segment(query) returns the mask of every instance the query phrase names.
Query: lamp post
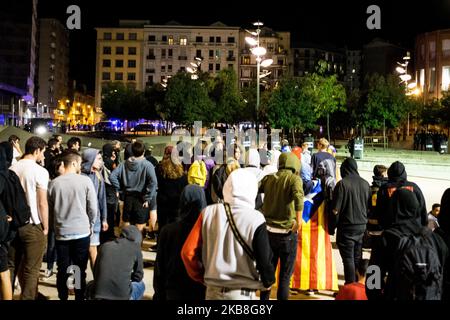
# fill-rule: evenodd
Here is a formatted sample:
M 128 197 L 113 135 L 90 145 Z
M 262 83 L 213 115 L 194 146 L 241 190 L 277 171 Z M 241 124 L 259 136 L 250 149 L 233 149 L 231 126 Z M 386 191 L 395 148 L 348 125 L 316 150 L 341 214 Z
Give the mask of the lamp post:
M 259 130 L 259 118 L 260 96 L 260 79 L 270 74 L 270 72 L 265 71 L 261 74 L 261 67 L 266 68 L 270 66 L 274 61 L 271 59 L 264 59 L 264 57 L 267 52 L 265 48 L 260 46 L 260 38 L 261 28 L 263 25 L 263 23 L 259 21 L 252 24 L 256 27 L 256 32 L 253 32 L 246 30 L 249 33 L 254 37 L 245 37 L 245 41 L 252 47 L 250 50 L 256 57 L 257 74 L 256 75 L 257 82 L 256 99 L 256 131 L 258 136 Z
M 396 70 L 399 75 L 401 82 L 405 84 L 405 95 L 408 96 L 413 95 L 417 95 L 419 94 L 419 90 L 417 87 L 417 83 L 415 82 L 408 83 L 411 79 L 412 78 L 407 69 L 409 62 L 411 58 L 410 56 L 410 52 L 407 52 L 406 56 L 403 57 L 403 62 L 397 62 L 398 66 Z M 407 117 L 407 136 L 409 136 L 409 131 L 410 123 L 409 112 L 408 110 Z
M 202 63 L 202 59 L 199 57 L 195 57 L 195 61 L 194 62 L 190 62 L 191 67 L 186 67 L 186 71 L 191 74 L 191 79 L 193 80 L 197 80 L 199 77 L 199 71 Z

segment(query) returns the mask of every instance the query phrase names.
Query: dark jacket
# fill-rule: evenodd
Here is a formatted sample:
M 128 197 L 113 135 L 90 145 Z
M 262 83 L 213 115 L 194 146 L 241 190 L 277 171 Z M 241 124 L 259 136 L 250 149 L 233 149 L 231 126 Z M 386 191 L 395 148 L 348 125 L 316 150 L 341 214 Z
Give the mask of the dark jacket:
M 172 179 L 164 177 L 161 166 L 157 166 L 156 173 L 158 184 L 157 200 L 159 225 L 160 229 L 167 224 L 175 221 L 176 215 L 179 208 L 179 202 L 180 196 L 184 188 L 188 183 L 186 175 L 184 175 L 177 179 Z
M 132 288 L 130 282 L 141 282 L 144 276 L 143 267 L 143 259 L 141 249 L 141 245 L 142 237 L 140 231 L 134 225 L 125 227 L 122 231 L 121 238 L 106 243 L 101 246 L 97 257 L 94 272 L 94 286 L 93 299 L 118 300 L 130 300 Z
M 184 188 L 179 201 L 180 210 L 176 213 L 178 214 L 177 221 L 167 225 L 161 232 L 158 241 L 158 249 L 156 259 L 153 284 L 155 292 L 154 300 L 204 300 L 205 296 L 205 286 L 191 279 L 187 273 L 181 258 L 181 250 L 200 213 L 206 206 L 206 200 L 204 192 L 202 188 L 196 185 L 189 185 Z
M 90 148 L 83 151 L 82 156 L 82 165 L 81 170 L 82 174 L 90 178 L 93 183 L 95 190 L 97 194 L 98 206 L 98 212 L 93 231 L 97 233 L 101 231 L 101 223 L 107 222 L 107 209 L 106 192 L 105 183 L 103 179 L 99 179 L 96 173 L 92 171 L 92 167 L 94 162 L 96 158 L 99 153 L 99 150 Z
M 378 220 L 380 227 L 386 229 L 390 227 L 393 221 L 394 214 L 392 204 L 392 194 L 398 189 L 408 189 L 414 193 L 418 201 L 420 218 L 423 226 L 426 226 L 428 222 L 428 218 L 425 201 L 424 197 L 419 187 L 415 183 L 407 181 L 407 174 L 404 165 L 400 162 L 397 161 L 392 164 L 388 170 L 388 183 L 381 187 L 380 188 L 377 194 L 377 199 L 375 212 L 375 216 Z
M 433 231 L 440 236 L 444 241 L 450 250 L 450 188 L 444 192 L 441 201 L 441 209 L 438 217 L 439 227 Z M 443 294 L 442 301 L 450 301 L 450 254 L 447 258 L 444 268 L 444 277 Z
M 118 201 L 115 188 L 114 188 L 109 179 L 112 172 L 116 167 L 116 163 L 111 158 L 113 154 L 114 150 L 113 146 L 110 144 L 105 144 L 102 149 L 103 153 L 102 155 L 104 164 L 103 175 L 105 183 L 106 193 L 106 200 L 108 204 L 116 204 Z
M 334 190 L 332 208 L 338 212 L 338 228 L 358 227 L 364 229 L 367 223 L 367 214 L 371 199 L 370 187 L 367 181 L 360 177 L 357 168 L 357 162 L 352 158 L 347 158 L 342 164 L 340 169 L 342 180 L 338 182 Z
M 397 189 L 391 197 L 393 214 L 390 227 L 383 232 L 379 247 L 372 251 L 370 265 L 376 265 L 380 267 L 381 273 L 382 287 L 383 291 L 375 290 L 368 290 L 368 295 L 369 299 L 376 299 L 381 297 L 385 299 L 398 299 L 395 294 L 397 285 L 395 274 L 400 271 L 395 269 L 395 263 L 398 253 L 401 238 L 407 236 L 414 234 L 418 234 L 424 230 L 430 231 L 422 225 L 419 203 L 415 194 L 407 189 Z M 447 247 L 439 236 L 432 234 L 432 238 L 436 248 L 442 265 L 447 256 Z M 389 274 L 385 284 L 384 281 L 386 273 Z

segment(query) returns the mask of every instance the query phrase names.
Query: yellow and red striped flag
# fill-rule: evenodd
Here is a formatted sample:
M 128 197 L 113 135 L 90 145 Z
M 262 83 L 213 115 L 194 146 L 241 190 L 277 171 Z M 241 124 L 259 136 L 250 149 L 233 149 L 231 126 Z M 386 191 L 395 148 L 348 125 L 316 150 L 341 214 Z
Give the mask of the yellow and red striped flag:
M 298 246 L 294 272 L 291 281 L 291 288 L 303 290 L 321 290 L 338 291 L 338 279 L 328 227 L 327 216 L 325 210 L 325 202 L 323 198 L 323 194 L 319 181 L 311 193 L 305 196 L 304 207 L 301 222 L 301 227 L 298 234 Z

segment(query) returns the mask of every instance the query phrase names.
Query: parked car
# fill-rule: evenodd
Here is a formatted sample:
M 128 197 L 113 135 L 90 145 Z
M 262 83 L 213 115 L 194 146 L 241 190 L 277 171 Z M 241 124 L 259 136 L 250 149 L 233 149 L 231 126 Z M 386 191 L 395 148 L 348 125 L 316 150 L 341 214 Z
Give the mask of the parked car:
M 139 124 L 130 130 L 135 133 L 142 132 L 146 132 L 144 133 L 151 132 L 155 132 L 156 130 L 155 126 L 153 124 L 147 123 L 141 123 L 143 124 Z

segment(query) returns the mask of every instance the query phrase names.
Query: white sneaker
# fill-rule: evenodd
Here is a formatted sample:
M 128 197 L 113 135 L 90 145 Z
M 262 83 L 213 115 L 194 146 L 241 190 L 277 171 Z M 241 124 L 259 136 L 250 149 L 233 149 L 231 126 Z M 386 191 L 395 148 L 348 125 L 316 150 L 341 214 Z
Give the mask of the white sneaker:
M 46 269 L 44 275 L 44 277 L 48 279 L 49 278 L 53 275 L 53 270 L 50 269 Z

